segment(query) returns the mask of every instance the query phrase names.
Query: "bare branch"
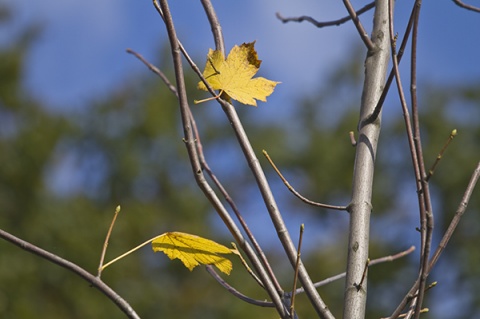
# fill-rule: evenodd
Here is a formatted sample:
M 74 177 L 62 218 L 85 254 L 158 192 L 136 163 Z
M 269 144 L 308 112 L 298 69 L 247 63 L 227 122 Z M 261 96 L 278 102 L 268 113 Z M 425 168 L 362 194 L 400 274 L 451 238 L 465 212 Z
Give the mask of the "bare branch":
M 457 226 L 467 207 L 474 189 L 480 177 L 480 162 L 478 162 L 476 167 L 471 177 L 465 192 L 459 205 L 452 220 L 449 225 L 436 250 L 433 255 L 429 265 L 429 273 L 433 267 L 434 267 L 440 256 L 446 247 Z
M 230 285 L 224 280 L 220 276 L 216 271 L 212 265 L 206 265 L 206 269 L 214 278 L 218 282 L 229 292 L 240 299 L 248 303 L 263 307 L 276 307 L 272 302 L 260 300 L 256 300 L 247 296 L 246 296 Z M 378 258 L 370 261 L 368 267 L 387 262 L 391 262 L 407 255 L 414 251 L 416 247 L 412 246 L 406 250 L 393 255 Z M 328 284 L 332 282 L 340 279 L 345 277 L 346 273 L 344 271 L 343 273 L 333 276 L 321 281 L 314 284 L 317 288 Z M 299 288 L 295 290 L 295 294 L 300 294 L 305 292 L 303 288 Z M 285 294 L 287 297 L 294 293 Z
M 289 183 L 276 166 L 273 161 L 265 150 L 262 151 L 264 155 L 283 182 L 290 192 L 291 192 L 298 198 L 304 202 L 310 205 L 314 206 L 319 207 L 336 210 L 341 210 L 345 211 L 347 210 L 347 206 L 339 206 L 319 203 L 314 201 L 312 201 L 306 198 L 296 191 Z
M 216 48 L 216 50 L 220 50 L 224 55 L 225 57 L 225 48 L 221 27 L 219 21 L 212 4 L 210 0 L 201 0 L 202 6 L 203 6 L 211 27 L 213 36 L 214 36 L 214 40 Z
M 218 99 L 236 135 L 238 141 L 241 147 L 245 157 L 254 176 L 267 209 L 280 241 L 288 257 L 292 267 L 295 267 L 296 259 L 296 249 L 291 239 L 287 228 L 275 200 L 264 172 L 254 151 L 250 143 L 247 135 L 233 105 L 227 102 L 222 99 Z M 306 290 L 307 295 L 318 314 L 323 318 L 333 318 L 333 316 L 328 308 L 313 285 L 313 283 L 302 262 L 300 260 L 299 271 L 299 278 L 303 286 Z
M 365 264 L 362 276 L 360 282 L 358 284 L 354 283 L 354 285 L 357 289 L 358 291 L 362 289 L 362 286 L 365 280 L 370 261 L 368 258 Z
M 422 306 L 428 274 L 429 274 L 428 265 L 433 234 L 434 220 L 433 210 L 425 166 L 420 133 L 420 126 L 417 96 L 417 59 L 418 27 L 421 4 L 421 0 L 417 0 L 414 5 L 416 6 L 414 22 L 412 30 L 412 39 L 410 81 L 410 91 L 412 107 L 412 121 L 414 132 L 414 143 L 417 156 L 417 163 L 413 163 L 419 169 L 420 179 L 417 179 L 417 186 L 420 181 L 418 191 L 421 227 L 421 241 L 419 278 L 420 282 L 418 290 L 417 303 L 415 309 L 415 319 L 419 319 L 420 313 Z
M 281 14 L 277 12 L 276 17 L 284 23 L 293 22 L 301 22 L 306 21 L 311 23 L 319 28 L 333 26 L 338 26 L 353 19 L 350 15 L 336 20 L 324 22 L 320 22 L 309 16 L 305 16 L 285 18 Z M 375 7 L 375 3 L 374 1 L 361 8 L 360 10 L 356 11 L 356 15 L 358 16 L 362 14 Z
M 388 18 L 388 6 L 386 1 L 377 1 L 375 12 L 371 39 L 376 43 L 371 45 L 377 49 L 370 51 L 365 60 L 365 76 L 360 109 L 358 142 L 356 146 L 355 165 L 353 170 L 352 193 L 352 199 L 348 206 L 350 214 L 347 264 L 347 273 L 345 283 L 345 288 L 343 314 L 343 319 L 364 318 L 365 314 L 367 291 L 367 285 L 363 284 L 360 290 L 356 289 L 355 284 L 361 279 L 365 264 L 368 258 L 370 217 L 372 209 L 372 189 L 376 154 L 381 123 L 379 115 L 376 122 L 370 125 L 362 126 L 360 125 L 373 111 L 381 95 L 385 82 L 388 65 L 390 47 L 388 40 L 388 26 L 385 22 Z
M 263 264 L 273 283 L 278 291 L 283 291 L 276 277 L 266 256 L 255 237 L 251 231 L 242 215 L 239 210 L 237 206 L 229 194 L 222 184 L 213 172 L 205 158 L 203 151 L 203 147 L 196 123 L 196 122 L 193 116 L 190 111 L 191 122 L 195 137 L 198 152 L 199 160 L 204 170 L 210 177 L 222 195 L 230 206 L 237 218 L 240 224 L 244 230 L 252 245 Z
M 189 55 L 182 44 L 177 38 L 179 48 L 185 58 L 193 70 L 199 77 L 201 81 L 205 84 L 208 90 L 212 95 L 212 96 L 216 96 L 215 92 L 210 86 L 206 80 L 203 76 L 202 72 L 200 70 Z M 158 5 L 158 0 L 153 0 L 153 4 L 155 8 L 164 22 L 165 22 L 163 12 L 159 4 Z
M 394 68 L 392 66 L 387 80 L 381 96 L 374 110 L 370 116 L 361 124 L 361 126 L 373 123 L 377 118 L 381 111 L 382 107 L 395 75 Z M 411 13 L 408 24 L 407 23 L 406 29 L 404 33 L 403 39 L 396 55 L 397 56 L 398 64 L 400 64 L 406 46 L 413 26 L 414 17 L 415 17 L 416 6 L 414 6 Z
M 450 144 L 453 139 L 457 134 L 457 130 L 455 129 L 450 133 L 449 137 L 442 148 L 437 156 L 435 161 L 431 168 L 428 170 L 428 174 L 426 177 L 426 181 L 428 181 L 433 175 L 437 166 L 442 158 L 444 153 Z
M 367 48 L 369 52 L 373 52 L 375 49 L 375 45 L 369 37 L 363 26 L 360 21 L 359 17 L 355 11 L 349 0 L 343 0 L 345 6 L 362 40 Z
M 398 259 L 403 257 L 411 253 L 415 250 L 415 246 L 411 246 L 410 248 L 406 250 L 393 255 L 382 257 L 375 259 L 371 260 L 367 267 L 370 267 L 379 264 L 387 262 L 391 262 Z M 345 277 L 346 276 L 346 272 L 344 272 L 325 279 L 314 284 L 316 288 L 323 286 L 340 279 Z M 304 292 L 302 287 L 296 290 L 296 294 Z
M 463 8 L 468 10 L 480 13 L 480 8 L 472 5 L 469 5 L 462 2 L 464 1 L 458 0 L 453 0 L 454 3 Z
M 350 131 L 349 134 L 350 142 L 353 147 L 355 147 L 357 144 L 357 142 L 355 138 L 355 133 L 352 131 Z
M 55 254 L 52 253 L 10 234 L 0 229 L 0 237 L 9 242 L 27 251 L 53 263 L 70 271 L 82 278 L 96 288 L 106 296 L 114 303 L 115 303 L 120 310 L 126 314 L 128 318 L 134 319 L 138 319 L 140 318 L 131 306 L 116 292 L 102 281 L 100 278 L 93 275 L 84 269 L 70 261 L 64 259 Z
M 459 205 L 451 222 L 449 226 L 432 257 L 429 263 L 428 268 L 428 272 L 431 272 L 436 263 L 446 247 L 448 243 L 467 207 L 474 189 L 477 184 L 480 177 L 480 163 L 479 161 L 471 177 L 465 192 Z M 419 287 L 419 280 L 417 279 L 413 285 L 392 314 L 389 318 L 398 318 L 400 314 L 406 306 L 416 295 L 417 291 Z
M 351 4 L 349 0 L 343 0 L 345 6 L 349 14 L 349 16 L 337 20 L 325 22 L 319 22 L 309 16 L 302 16 L 294 18 L 287 18 L 283 17 L 280 13 L 276 12 L 276 17 L 284 23 L 291 22 L 300 22 L 307 21 L 319 28 L 324 27 L 339 25 L 351 20 L 352 20 L 359 33 L 359 35 L 369 51 L 373 51 L 375 49 L 374 44 L 368 36 L 368 34 L 365 30 L 359 19 L 359 15 L 375 7 L 375 1 L 366 5 L 358 11 L 355 11 Z
M 167 86 L 167 87 L 178 99 L 178 94 L 176 89 L 175 86 L 171 83 L 163 72 L 155 66 L 149 62 L 140 54 L 131 49 L 127 49 L 126 52 L 133 55 L 139 59 L 142 62 L 154 73 L 159 76 L 162 80 Z
M 211 265 L 206 265 L 206 269 L 209 274 L 229 292 L 236 297 L 246 302 L 257 306 L 264 307 L 275 307 L 275 304 L 271 302 L 262 300 L 257 300 L 249 297 L 243 294 L 230 285 L 224 280 L 220 277 L 220 276 Z
M 104 260 L 106 252 L 108 245 L 109 239 L 111 235 L 113 228 L 114 225 L 121 208 L 120 206 L 117 206 L 112 220 L 106 236 L 101 254 L 100 260 L 98 268 L 98 272 L 97 277 L 101 278 L 101 274 L 103 267 Z
M 297 257 L 294 274 L 293 287 L 291 297 L 290 311 L 291 319 L 297 318 L 296 317 L 295 308 L 295 302 L 296 290 L 298 278 L 299 264 L 301 256 L 301 250 L 303 238 L 304 228 L 304 224 L 302 224 L 300 228 L 299 240 L 297 250 Z

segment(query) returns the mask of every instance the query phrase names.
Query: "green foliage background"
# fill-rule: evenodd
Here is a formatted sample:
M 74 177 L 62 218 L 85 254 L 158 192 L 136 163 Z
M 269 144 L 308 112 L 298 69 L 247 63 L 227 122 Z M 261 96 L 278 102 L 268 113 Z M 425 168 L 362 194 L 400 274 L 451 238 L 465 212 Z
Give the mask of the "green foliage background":
M 111 259 L 149 238 L 167 231 L 185 231 L 226 243 L 232 240 L 219 226 L 219 220 L 195 184 L 185 150 L 175 98 L 160 81 L 148 73 L 131 79 L 106 96 L 90 103 L 85 109 L 63 114 L 54 113 L 22 87 L 26 56 L 34 43 L 37 32 L 33 25 L 7 47 L 0 48 L 0 228 L 70 260 L 95 274 L 105 234 L 116 206 L 123 207 L 110 242 L 107 259 Z M 294 187 L 311 199 L 334 204 L 347 204 L 350 192 L 354 150 L 349 143 L 347 133 L 356 127 L 362 76 L 362 56 L 354 52 L 351 60 L 332 74 L 327 84 L 309 97 L 301 97 L 286 121 L 263 121 L 256 118 L 254 108 L 238 108 L 256 150 L 266 149 Z M 108 268 L 101 277 L 125 298 L 143 318 L 278 318 L 272 309 L 254 307 L 236 299 L 225 291 L 201 268 L 190 272 L 178 263 L 146 248 Z M 480 92 L 478 83 L 438 86 L 421 84 L 421 103 L 425 157 L 432 163 L 451 130 L 456 127 L 460 133 L 448 150 L 432 180 L 435 210 L 437 243 L 452 217 L 471 174 L 480 157 Z M 104 296 L 71 273 L 25 252 L 4 241 L 0 241 L 0 318 L 124 318 L 123 314 Z M 387 105 L 378 157 L 372 227 L 371 258 L 388 255 L 418 244 L 415 188 L 401 114 L 395 111 L 399 104 L 392 98 Z M 212 103 L 192 107 L 201 131 L 207 158 L 234 198 L 259 238 L 287 290 L 291 287 L 293 274 L 276 242 L 276 236 L 266 223 L 267 217 L 229 125 L 222 117 L 221 111 Z M 455 318 L 473 318 L 480 315 L 479 253 L 480 227 L 480 197 L 477 190 L 455 236 L 431 279 L 439 281 L 439 287 L 428 293 L 425 305 L 432 312 L 424 318 L 444 318 L 445 304 L 454 308 Z M 306 224 L 304 259 L 314 278 L 320 280 L 344 271 L 348 222 L 345 214 L 305 206 L 288 192 L 264 160 L 265 169 L 294 235 L 300 223 Z M 415 255 L 395 262 L 376 266 L 369 271 L 369 318 L 388 316 L 413 281 L 416 268 Z M 234 260 L 234 271 L 227 281 L 250 296 L 263 300 L 266 296 L 243 269 L 238 260 Z M 319 289 L 335 315 L 340 316 L 344 285 L 342 280 Z M 299 296 L 298 310 L 301 318 L 315 317 L 305 297 Z M 196 80 L 193 76 L 189 80 L 193 100 Z M 168 58 L 155 63 L 168 69 Z

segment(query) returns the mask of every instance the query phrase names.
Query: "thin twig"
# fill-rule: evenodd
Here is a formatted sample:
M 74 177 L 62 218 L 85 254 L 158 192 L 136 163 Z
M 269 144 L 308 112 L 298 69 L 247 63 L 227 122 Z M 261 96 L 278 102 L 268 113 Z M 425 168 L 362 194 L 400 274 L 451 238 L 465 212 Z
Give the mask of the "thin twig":
M 352 131 L 350 131 L 349 134 L 350 141 L 352 146 L 355 147 L 357 144 L 357 142 L 355 138 L 355 133 Z
M 209 21 L 212 32 L 214 39 L 216 50 L 220 51 L 225 55 L 225 47 L 224 42 L 223 35 L 220 23 L 212 4 L 210 0 L 201 0 L 202 5 Z
M 280 211 L 277 205 L 267 179 L 245 131 L 243 126 L 233 105 L 220 98 L 217 100 L 221 105 L 235 133 L 242 150 L 252 172 L 252 174 L 255 178 L 269 215 L 276 230 L 277 235 L 293 268 L 296 260 L 296 247 L 292 241 Z M 300 261 L 299 278 L 302 284 L 306 289 L 306 293 L 318 315 L 327 319 L 332 319 L 334 318 L 329 309 L 321 298 L 318 292 L 314 287 L 311 279 L 303 264 Z
M 284 23 L 291 22 L 301 22 L 306 21 L 311 23 L 319 28 L 333 26 L 338 26 L 353 19 L 350 15 L 336 20 L 324 22 L 320 22 L 309 16 L 305 16 L 285 18 L 281 14 L 277 12 L 276 17 Z M 373 1 L 357 11 L 356 12 L 357 17 L 362 14 L 375 7 L 375 1 Z
M 191 66 L 192 70 L 198 75 L 201 80 L 205 85 L 210 93 L 214 96 L 216 95 L 215 91 L 214 91 L 203 76 L 202 72 L 201 71 L 194 62 L 178 38 L 177 39 L 177 43 L 180 50 L 190 66 Z M 163 21 L 165 22 L 164 15 L 162 10 L 158 2 L 158 0 L 153 0 L 153 4 L 156 10 L 159 14 Z
M 446 247 L 456 228 L 468 205 L 471 196 L 480 177 L 480 162 L 478 162 L 476 167 L 471 177 L 465 192 L 452 220 L 449 225 L 447 229 L 431 259 L 429 266 L 429 272 L 431 270 L 438 260 L 440 256 Z
M 453 0 L 454 3 L 463 8 L 469 10 L 480 13 L 480 8 L 472 5 L 469 5 L 462 2 L 464 1 L 458 0 Z
M 227 291 L 231 293 L 235 296 L 249 303 L 260 306 L 265 307 L 276 307 L 272 302 L 256 300 L 244 295 L 237 290 L 220 277 L 214 268 L 210 265 L 206 265 L 206 269 Z M 406 250 L 393 255 L 381 257 L 373 260 L 369 263 L 368 267 L 387 262 L 391 262 L 407 255 L 414 251 L 416 247 L 412 246 Z M 315 283 L 315 287 L 323 286 L 340 279 L 345 277 L 346 273 L 344 271 L 343 273 L 336 275 Z M 305 292 L 303 288 L 299 288 L 295 290 L 295 294 L 300 294 Z M 293 294 L 293 292 L 286 294 L 287 296 Z
M 367 267 L 370 267 L 381 263 L 390 262 L 391 262 L 398 259 L 403 257 L 411 253 L 415 250 L 415 246 L 411 246 L 410 248 L 404 251 L 398 253 L 394 255 L 387 256 L 371 260 Z M 314 284 L 316 288 L 329 284 L 346 276 L 346 272 L 344 272 L 325 279 Z M 298 288 L 296 292 L 297 294 L 302 293 L 304 292 L 302 288 Z
M 404 113 L 405 121 L 407 129 L 407 135 L 410 147 L 416 179 L 417 191 L 418 196 L 421 226 L 421 238 L 420 265 L 418 278 L 419 284 L 419 294 L 414 298 L 415 304 L 415 318 L 418 319 L 419 313 L 423 300 L 425 283 L 428 275 L 427 268 L 430 251 L 433 228 L 433 216 L 429 190 L 426 178 L 421 144 L 418 114 L 418 108 L 416 90 L 416 48 L 418 29 L 418 24 L 421 1 L 417 1 L 414 6 L 412 37 L 411 79 L 411 88 L 412 110 L 413 116 L 412 123 L 413 129 L 410 129 L 410 118 L 408 115 L 408 110 L 398 68 L 398 59 L 396 53 L 396 41 L 393 28 L 393 1 L 389 1 L 389 29 L 392 46 L 392 58 L 397 88 Z
M 411 85 L 413 124 L 411 123 L 399 71 L 398 60 L 396 52 L 396 39 L 394 35 L 393 22 L 393 1 L 389 0 L 389 34 L 391 41 L 393 69 L 397 85 L 397 89 L 401 104 L 404 116 L 408 141 L 415 174 L 420 215 L 421 227 L 421 239 L 420 262 L 421 265 L 417 281 L 425 285 L 426 279 L 426 269 L 425 264 L 428 260 L 429 250 L 429 243 L 431 239 L 431 229 L 433 228 L 431 214 L 431 207 L 429 203 L 428 183 L 424 182 L 422 149 L 421 148 L 418 123 L 418 112 L 415 87 L 416 81 L 416 48 L 415 44 L 417 39 L 417 24 L 419 15 L 420 3 L 415 3 L 412 16 L 413 17 L 412 56 L 411 79 Z M 411 300 L 415 303 L 419 311 L 423 296 L 423 291 L 420 294 Z
M 282 174 L 276 166 L 273 161 L 265 150 L 262 151 L 262 152 L 272 167 L 276 172 L 290 192 L 291 192 L 297 197 L 304 202 L 308 204 L 313 206 L 336 210 L 341 210 L 345 211 L 347 210 L 347 206 L 341 206 L 325 204 L 316 202 L 308 199 L 303 196 L 294 189 Z
M 301 250 L 303 238 L 304 228 L 304 224 L 302 224 L 300 228 L 299 240 L 298 244 L 297 253 L 297 258 L 295 267 L 294 276 L 293 287 L 291 296 L 290 313 L 291 319 L 295 319 L 295 302 L 296 290 L 298 278 L 299 265 L 301 256 Z
M 349 0 L 343 0 L 343 2 L 360 36 L 362 40 L 367 48 L 369 52 L 373 52 L 375 50 L 375 46 L 371 39 L 369 38 L 368 34 L 361 23 L 359 17 L 355 11 Z
M 174 95 L 179 96 L 175 87 L 168 79 L 164 73 L 155 66 L 149 62 L 140 54 L 131 49 L 127 49 L 126 52 L 133 55 L 139 59 L 142 62 L 153 72 L 160 77 L 167 87 Z
M 409 313 L 404 313 L 406 314 L 401 314 L 396 318 L 403 318 L 408 319 Z M 429 308 L 425 308 L 421 310 L 421 313 L 425 313 L 429 312 Z M 389 319 L 390 317 L 388 318 L 379 318 L 382 319 Z
M 366 277 L 367 271 L 369 267 L 370 260 L 368 258 L 365 264 L 361 279 L 359 283 L 355 285 L 358 292 L 361 289 Z
M 106 252 L 108 245 L 109 239 L 111 235 L 113 228 L 114 225 L 121 208 L 119 204 L 116 208 L 113 219 L 112 220 L 108 231 L 106 236 L 102 251 L 98 268 L 98 272 L 97 276 L 100 278 L 101 277 L 101 273 L 103 269 L 103 264 Z
M 266 256 L 255 237 L 251 231 L 237 206 L 227 191 L 221 183 L 213 172 L 209 165 L 204 156 L 203 150 L 203 146 L 201 140 L 195 120 L 190 111 L 191 117 L 191 122 L 194 133 L 196 140 L 196 144 L 198 152 L 199 158 L 200 163 L 205 171 L 210 177 L 219 190 L 222 195 L 230 206 L 250 241 L 253 247 L 270 277 L 278 292 L 283 294 L 283 291 L 280 285 Z
M 476 167 L 471 177 L 467 187 L 465 191 L 461 201 L 456 211 L 454 216 L 451 221 L 430 261 L 428 267 L 428 271 L 430 272 L 436 264 L 439 258 L 445 249 L 455 230 L 461 218 L 466 210 L 472 194 L 477 184 L 480 177 L 480 162 L 478 162 Z M 406 306 L 411 300 L 415 295 L 418 289 L 419 285 L 419 281 L 417 279 L 409 291 L 404 297 L 395 310 L 389 318 L 397 318 Z
M 140 318 L 133 308 L 120 295 L 107 285 L 98 277 L 95 276 L 72 262 L 62 258 L 57 255 L 43 249 L 8 233 L 0 229 L 0 237 L 9 242 L 27 251 L 53 263 L 70 271 L 82 278 L 96 288 L 106 296 L 114 303 L 116 304 L 118 308 L 126 314 L 128 318 L 134 319 L 138 319 Z
M 428 170 L 428 174 L 426 177 L 426 181 L 430 181 L 429 180 L 433 175 L 437 166 L 442 158 L 444 153 L 450 144 L 453 139 L 457 134 L 457 130 L 455 128 L 450 134 L 447 140 L 437 156 L 435 161 L 431 168 Z
M 229 292 L 235 296 L 236 297 L 246 302 L 257 306 L 264 307 L 275 307 L 274 303 L 267 301 L 261 300 L 257 300 L 249 297 L 243 294 L 230 285 L 224 280 L 220 276 L 211 265 L 206 265 L 206 269 L 209 274 Z
M 421 194 L 418 194 L 423 201 L 420 205 L 421 232 L 421 239 L 423 243 L 420 253 L 420 266 L 419 277 L 420 283 L 418 291 L 418 300 L 415 309 L 415 319 L 419 319 L 424 297 L 426 283 L 429 272 L 428 268 L 433 234 L 434 220 L 434 216 L 428 182 L 426 179 L 427 175 L 426 172 L 420 133 L 420 125 L 417 96 L 417 57 L 418 29 L 421 5 L 421 0 L 417 0 L 415 4 L 416 8 L 415 17 L 412 31 L 410 85 L 410 92 L 412 107 L 412 122 L 414 130 L 414 139 L 417 156 L 417 165 L 420 172 Z

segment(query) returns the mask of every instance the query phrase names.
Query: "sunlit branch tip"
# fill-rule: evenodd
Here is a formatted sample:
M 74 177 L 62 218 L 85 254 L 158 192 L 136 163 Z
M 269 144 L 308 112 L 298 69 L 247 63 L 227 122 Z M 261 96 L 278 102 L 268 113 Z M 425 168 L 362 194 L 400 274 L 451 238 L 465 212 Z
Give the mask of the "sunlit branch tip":
M 352 146 L 355 147 L 357 145 L 357 141 L 356 141 L 354 132 L 352 131 L 350 131 L 349 134 L 350 141 Z
M 426 177 L 427 182 L 433 175 L 437 166 L 442 158 L 443 158 L 444 153 L 450 144 L 453 139 L 457 134 L 457 130 L 455 128 L 450 134 L 448 138 L 437 156 L 435 161 L 431 168 L 428 170 L 428 174 Z
M 121 209 L 121 205 L 118 205 L 115 210 L 111 223 L 106 236 L 101 254 L 100 260 L 98 268 L 98 272 L 97 276 L 100 278 L 102 270 L 103 270 L 103 264 L 106 252 L 108 245 L 109 239 L 111 235 L 115 222 L 119 213 Z

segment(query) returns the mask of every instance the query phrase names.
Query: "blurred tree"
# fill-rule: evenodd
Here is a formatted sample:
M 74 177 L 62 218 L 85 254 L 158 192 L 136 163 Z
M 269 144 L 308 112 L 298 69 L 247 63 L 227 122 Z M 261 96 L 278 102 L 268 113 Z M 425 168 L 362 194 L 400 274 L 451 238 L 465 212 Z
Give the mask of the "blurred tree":
M 25 57 L 34 41 L 35 29 L 27 29 L 14 43 L 0 50 L 0 227 L 74 262 L 95 273 L 104 237 L 116 205 L 121 204 L 122 209 L 110 242 L 107 260 L 154 236 L 169 230 L 187 231 L 227 243 L 231 240 L 218 230 L 212 210 L 194 183 L 182 140 L 176 100 L 160 81 L 149 75 L 134 76 L 107 97 L 93 102 L 84 109 L 61 115 L 49 111 L 21 85 Z M 292 185 L 313 200 L 344 205 L 350 196 L 352 163 L 355 155 L 348 139 L 348 131 L 355 129 L 357 118 L 356 104 L 360 95 L 362 58 L 355 50 L 349 63 L 334 72 L 319 93 L 302 99 L 292 112 L 289 125 L 246 119 L 255 150 L 267 149 Z M 198 269 L 191 273 L 176 261 L 172 262 L 146 248 L 110 267 L 103 273 L 103 279 L 129 301 L 143 318 L 278 318 L 274 310 L 249 306 L 225 292 L 209 275 Z M 123 314 L 103 296 L 70 273 L 0 241 L 0 318 L 124 318 Z M 451 130 L 457 128 L 459 133 L 432 179 L 439 236 L 449 223 L 476 162 L 480 156 L 478 145 L 480 135 L 478 82 L 425 88 L 421 104 L 427 157 L 433 161 Z M 372 225 L 372 258 L 390 254 L 418 243 L 415 188 L 401 120 L 387 118 L 379 151 Z M 475 318 L 480 312 L 480 285 L 472 278 L 478 278 L 480 258 L 476 244 L 480 239 L 480 199 L 475 196 L 433 278 L 440 280 L 440 287 L 429 292 L 426 304 L 431 310 L 430 318 L 442 318 L 442 304 L 453 303 L 458 310 L 456 318 Z M 291 195 L 265 164 L 279 197 L 281 206 L 295 230 L 298 221 L 306 223 L 304 257 L 307 268 L 315 269 L 320 262 L 322 267 L 313 277 L 320 280 L 344 271 L 345 257 L 339 251 L 345 251 L 348 222 L 344 212 L 332 212 L 307 206 Z M 203 138 L 203 145 L 214 170 L 243 209 L 255 211 L 255 198 L 250 196 L 253 186 L 227 121 L 219 121 L 220 111 L 205 104 L 193 107 Z M 417 271 L 407 259 L 370 268 L 369 318 L 388 315 L 411 284 L 401 279 Z M 259 299 L 266 298 L 235 259 L 233 273 L 227 280 L 244 293 Z M 343 281 L 319 288 L 328 305 L 338 314 L 342 306 Z M 276 269 L 284 273 L 283 282 L 287 288 L 291 285 L 291 269 L 279 251 L 268 251 Z M 301 318 L 315 317 L 312 310 L 299 306 Z M 262 241 L 270 243 L 269 230 L 253 225 L 266 234 Z M 327 110 L 334 107 L 344 114 L 335 118 Z M 255 225 L 256 213 L 244 213 Z M 192 77 L 189 87 L 193 90 L 197 81 Z M 301 294 L 298 303 L 307 302 Z M 311 249 L 323 246 L 320 253 Z M 165 67 L 166 61 L 156 61 Z

